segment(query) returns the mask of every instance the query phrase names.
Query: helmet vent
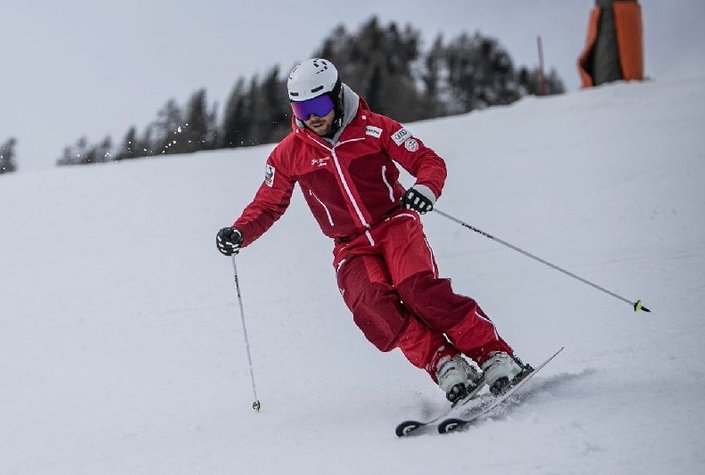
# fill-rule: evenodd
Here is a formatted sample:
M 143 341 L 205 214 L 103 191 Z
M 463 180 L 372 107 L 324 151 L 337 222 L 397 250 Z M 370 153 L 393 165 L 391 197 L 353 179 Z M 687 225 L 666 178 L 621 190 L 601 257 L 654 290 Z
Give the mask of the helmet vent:
M 315 93 L 323 89 L 324 87 L 325 86 L 321 85 L 315 88 L 311 89 L 311 93 Z

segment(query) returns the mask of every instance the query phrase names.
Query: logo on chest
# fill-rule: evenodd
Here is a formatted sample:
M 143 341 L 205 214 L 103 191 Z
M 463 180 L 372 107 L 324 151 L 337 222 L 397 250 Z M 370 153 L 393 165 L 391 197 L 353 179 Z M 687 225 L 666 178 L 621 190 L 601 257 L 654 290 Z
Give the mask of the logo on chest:
M 330 157 L 324 157 L 322 158 L 315 158 L 311 160 L 311 165 L 315 167 L 323 167 L 327 166 L 330 160 Z
M 368 135 L 376 138 L 380 138 L 383 131 L 381 128 L 373 126 L 368 125 L 367 127 L 366 125 L 366 135 Z

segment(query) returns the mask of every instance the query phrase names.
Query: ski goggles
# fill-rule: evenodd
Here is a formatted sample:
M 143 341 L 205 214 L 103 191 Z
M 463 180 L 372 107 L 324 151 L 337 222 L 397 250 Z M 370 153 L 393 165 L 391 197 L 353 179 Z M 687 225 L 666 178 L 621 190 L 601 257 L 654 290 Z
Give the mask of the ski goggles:
M 329 95 L 325 94 L 314 98 L 302 101 L 292 102 L 290 103 L 294 114 L 300 121 L 305 121 L 312 115 L 319 117 L 324 117 L 333 110 L 334 106 L 333 102 Z

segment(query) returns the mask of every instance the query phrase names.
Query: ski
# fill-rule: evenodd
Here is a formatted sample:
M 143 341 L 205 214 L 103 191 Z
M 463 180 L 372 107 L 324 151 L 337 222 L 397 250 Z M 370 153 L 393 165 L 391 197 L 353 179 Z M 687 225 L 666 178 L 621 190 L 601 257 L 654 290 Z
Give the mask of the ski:
M 522 380 L 514 385 L 506 392 L 499 396 L 495 396 L 490 393 L 479 394 L 487 384 L 482 380 L 475 389 L 465 397 L 436 416 L 425 421 L 411 420 L 404 421 L 396 426 L 395 432 L 398 437 L 404 437 L 420 435 L 432 432 L 436 429 L 442 433 L 447 433 L 467 425 L 491 411 L 501 404 L 529 380 L 537 372 L 563 350 L 563 346 L 559 350 L 525 376 Z
M 408 420 L 397 425 L 395 432 L 398 437 L 405 437 L 413 435 L 420 435 L 429 432 L 434 428 L 436 423 L 448 418 L 453 412 L 462 408 L 468 409 L 471 401 L 478 399 L 479 394 L 486 385 L 483 378 L 474 390 L 435 417 L 426 421 Z
M 509 388 L 506 392 L 492 399 L 489 403 L 463 412 L 460 417 L 441 418 L 437 428 L 439 433 L 443 434 L 459 430 L 466 427 L 475 421 L 489 414 L 496 408 L 504 403 L 513 395 L 518 391 L 546 365 L 558 355 L 565 347 L 561 348 L 525 376 L 517 383 Z

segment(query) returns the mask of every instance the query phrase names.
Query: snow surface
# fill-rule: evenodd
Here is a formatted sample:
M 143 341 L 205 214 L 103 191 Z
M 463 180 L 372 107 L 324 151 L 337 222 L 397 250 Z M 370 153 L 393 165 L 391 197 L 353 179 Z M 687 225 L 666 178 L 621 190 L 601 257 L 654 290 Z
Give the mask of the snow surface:
M 556 97 L 526 99 L 512 106 L 411 125 L 412 129 L 447 160 L 450 174 L 438 208 L 633 300 L 641 298 L 654 312 L 635 314 L 629 306 L 432 213 L 423 219 L 443 275 L 452 277 L 456 291 L 476 297 L 523 359 L 536 363 L 563 344 L 567 349 L 532 382 L 526 402 L 463 433 L 399 440 L 392 431 L 400 420 L 425 417 L 446 405 L 443 394 L 398 352 L 382 354 L 368 344 L 353 323 L 336 289 L 328 239 L 321 235 L 298 192 L 287 214 L 261 240 L 237 257 L 261 411 L 255 412 L 230 260 L 216 253 L 214 233 L 238 215 L 260 183 L 269 146 L 95 166 L 16 173 L 0 177 L 0 474 L 253 474 L 314 473 L 643 474 L 700 473 L 705 460 L 705 374 L 702 358 L 705 321 L 705 77 L 653 83 L 618 84 Z

